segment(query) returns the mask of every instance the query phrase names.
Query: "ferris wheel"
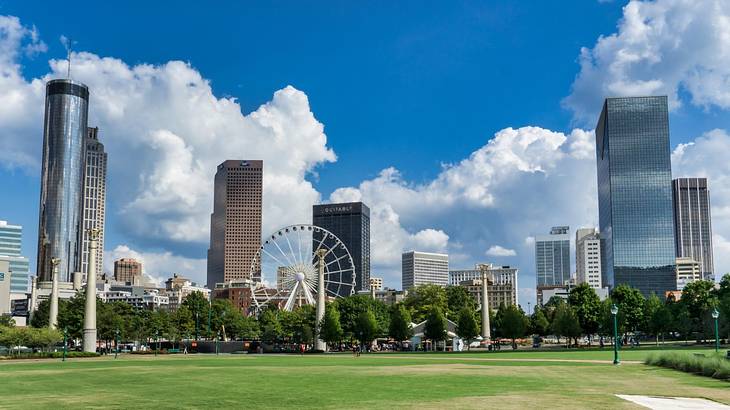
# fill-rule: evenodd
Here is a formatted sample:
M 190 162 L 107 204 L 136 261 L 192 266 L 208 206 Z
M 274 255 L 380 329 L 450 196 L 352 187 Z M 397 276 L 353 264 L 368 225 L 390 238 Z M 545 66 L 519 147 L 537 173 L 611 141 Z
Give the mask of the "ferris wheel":
M 330 231 L 314 225 L 300 224 L 281 228 L 262 240 L 262 245 L 253 260 L 250 271 L 253 284 L 251 295 L 254 308 L 258 310 L 265 306 L 276 306 L 281 309 L 290 310 L 298 306 L 315 303 L 319 293 L 318 276 L 321 267 L 324 272 L 324 286 L 325 296 L 331 298 L 348 296 L 354 294 L 356 284 L 354 262 L 345 244 Z

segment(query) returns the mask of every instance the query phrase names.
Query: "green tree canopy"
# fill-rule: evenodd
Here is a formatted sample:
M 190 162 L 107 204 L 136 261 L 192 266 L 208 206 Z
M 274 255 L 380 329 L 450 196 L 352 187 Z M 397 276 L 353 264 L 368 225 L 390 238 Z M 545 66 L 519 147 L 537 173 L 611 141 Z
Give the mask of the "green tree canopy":
M 343 335 L 343 331 L 341 325 L 339 312 L 336 306 L 332 303 L 328 303 L 325 310 L 325 314 L 320 325 L 321 339 L 329 344 L 335 344 L 341 342 Z
M 428 314 L 424 330 L 424 335 L 426 339 L 430 340 L 434 343 L 446 339 L 447 335 L 447 322 L 441 310 L 437 306 L 432 306 Z
M 574 310 L 578 318 L 581 329 L 589 337 L 597 332 L 599 327 L 600 305 L 600 300 L 594 289 L 586 283 L 583 283 L 570 290 L 568 299 L 568 303 Z
M 611 293 L 611 299 L 619 308 L 618 317 L 619 325 L 629 331 L 639 330 L 644 322 L 644 297 L 639 290 L 624 284 L 615 287 Z
M 388 333 L 390 337 L 399 342 L 412 338 L 413 332 L 411 325 L 411 317 L 409 311 L 401 304 L 397 304 L 392 307 L 391 311 L 391 315 Z
M 468 346 L 472 340 L 479 336 L 479 325 L 475 317 L 474 310 L 466 306 L 461 309 L 458 315 L 456 333 L 463 339 L 467 341 Z
M 520 338 L 526 335 L 529 323 L 527 318 L 520 308 L 515 305 L 503 306 L 499 307 L 503 312 L 501 316 L 499 331 L 502 336 L 511 339 L 513 344 L 515 343 L 515 339 Z
M 370 343 L 377 337 L 380 330 L 377 320 L 375 317 L 374 313 L 369 310 L 368 311 L 362 312 L 359 314 L 357 322 L 357 339 L 362 343 L 366 344 Z
M 403 303 L 410 311 L 414 322 L 419 323 L 426 319 L 433 308 L 439 309 L 442 313 L 447 311 L 448 307 L 448 301 L 446 291 L 443 287 L 431 284 L 424 284 L 411 289 Z
M 547 319 L 541 308 L 537 308 L 533 314 L 530 319 L 530 328 L 533 333 L 539 336 L 545 336 L 549 333 L 550 329 L 550 324 Z

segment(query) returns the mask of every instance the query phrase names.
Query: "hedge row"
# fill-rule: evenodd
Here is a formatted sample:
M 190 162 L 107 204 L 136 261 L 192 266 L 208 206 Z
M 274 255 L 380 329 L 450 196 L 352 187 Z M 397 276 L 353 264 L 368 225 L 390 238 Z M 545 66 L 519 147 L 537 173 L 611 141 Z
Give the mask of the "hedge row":
M 63 352 L 37 352 L 35 353 L 27 353 L 13 354 L 5 356 L 0 356 L 0 360 L 23 359 L 55 358 L 63 358 Z M 98 357 L 98 353 L 85 352 L 71 351 L 66 353 L 66 358 Z
M 699 355 L 683 352 L 665 352 L 663 353 L 653 353 L 646 358 L 645 364 L 650 365 L 664 367 L 723 380 L 730 381 L 730 360 L 726 359 L 722 356 L 713 354 L 709 356 Z

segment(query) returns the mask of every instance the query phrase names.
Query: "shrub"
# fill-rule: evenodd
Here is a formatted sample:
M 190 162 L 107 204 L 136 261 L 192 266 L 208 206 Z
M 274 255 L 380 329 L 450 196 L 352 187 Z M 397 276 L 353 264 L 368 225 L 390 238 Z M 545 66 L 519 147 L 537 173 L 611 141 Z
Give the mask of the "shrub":
M 10 356 L 0 356 L 0 360 L 19 359 L 27 359 L 50 358 L 63 358 L 63 352 L 37 352 L 35 353 L 26 353 L 14 354 Z M 70 358 L 98 357 L 98 353 L 84 352 L 70 351 L 66 353 L 66 357 Z
M 730 381 L 730 362 L 719 355 L 713 354 L 708 356 L 691 354 L 682 352 L 664 352 L 662 353 L 654 353 L 647 357 L 645 364 L 650 365 L 669 368 L 695 374 L 711 377 L 722 380 L 726 380 Z

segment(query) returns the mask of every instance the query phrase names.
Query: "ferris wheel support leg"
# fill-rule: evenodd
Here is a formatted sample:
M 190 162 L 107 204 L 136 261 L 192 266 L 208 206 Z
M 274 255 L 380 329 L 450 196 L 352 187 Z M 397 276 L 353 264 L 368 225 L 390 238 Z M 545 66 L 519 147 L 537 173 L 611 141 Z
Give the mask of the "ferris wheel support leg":
M 317 292 L 315 338 L 315 349 L 318 350 L 326 351 L 326 344 L 320 337 L 320 326 L 324 317 L 325 311 L 325 295 L 326 291 L 325 287 L 324 274 L 325 266 L 324 259 L 326 251 L 322 249 L 317 251 L 318 261 L 318 283 Z

